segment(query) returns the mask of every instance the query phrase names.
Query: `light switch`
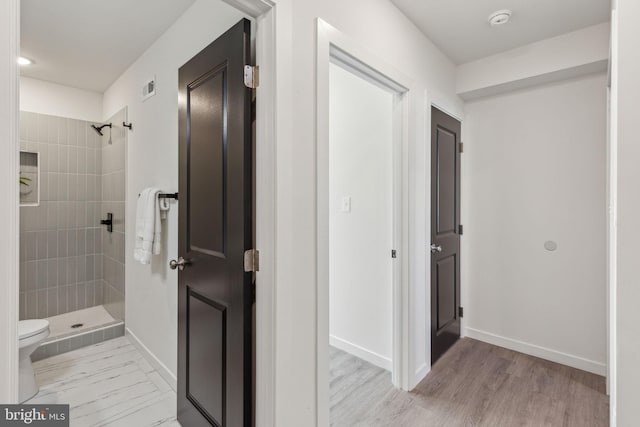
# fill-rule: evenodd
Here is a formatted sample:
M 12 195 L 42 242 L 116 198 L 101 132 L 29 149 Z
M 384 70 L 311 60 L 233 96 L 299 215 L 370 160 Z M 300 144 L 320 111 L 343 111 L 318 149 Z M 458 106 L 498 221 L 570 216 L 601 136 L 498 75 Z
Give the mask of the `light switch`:
M 351 197 L 349 196 L 343 196 L 342 199 L 342 204 L 341 211 L 344 213 L 350 213 L 351 211 Z

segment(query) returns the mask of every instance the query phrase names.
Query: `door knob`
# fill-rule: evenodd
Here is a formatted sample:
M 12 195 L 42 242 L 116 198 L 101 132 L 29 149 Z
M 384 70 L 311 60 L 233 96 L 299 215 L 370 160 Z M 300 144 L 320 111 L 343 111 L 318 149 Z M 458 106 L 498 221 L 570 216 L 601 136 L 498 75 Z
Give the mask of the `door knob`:
M 432 243 L 430 247 L 431 253 L 439 252 L 442 252 L 442 247 L 439 245 L 433 244 Z
M 169 267 L 173 270 L 178 269 L 179 271 L 183 271 L 186 266 L 190 264 L 190 262 L 186 260 L 182 257 L 179 257 L 177 261 L 172 259 L 169 263 Z

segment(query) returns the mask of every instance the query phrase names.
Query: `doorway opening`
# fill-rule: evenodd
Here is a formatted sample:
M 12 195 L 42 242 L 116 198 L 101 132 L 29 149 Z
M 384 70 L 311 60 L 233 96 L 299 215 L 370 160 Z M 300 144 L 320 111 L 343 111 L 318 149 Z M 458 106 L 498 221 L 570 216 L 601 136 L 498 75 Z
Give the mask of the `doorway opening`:
M 122 233 L 121 249 L 110 249 L 109 257 L 130 257 L 133 249 L 130 239 L 124 239 L 124 230 L 135 231 L 135 203 L 141 188 L 156 185 L 166 192 L 174 192 L 177 186 L 177 178 L 170 171 L 178 169 L 173 150 L 176 141 L 171 138 L 178 126 L 178 118 L 173 113 L 177 98 L 173 92 L 174 75 L 177 79 L 178 68 L 189 58 L 189 53 L 194 54 L 234 23 L 241 17 L 252 19 L 256 26 L 256 39 L 261 40 L 256 52 L 256 60 L 260 63 L 263 74 L 261 79 L 255 117 L 255 131 L 257 140 L 264 143 L 258 149 L 259 165 L 256 194 L 256 210 L 261 221 L 267 224 L 273 223 L 273 170 L 268 159 L 273 159 L 274 111 L 275 75 L 273 71 L 275 50 L 275 11 L 272 3 L 260 0 L 215 2 L 186 0 L 167 12 L 159 26 L 164 25 L 154 37 L 152 31 L 139 31 L 150 39 L 137 43 L 138 51 L 128 64 L 109 80 L 108 76 L 94 87 L 74 87 L 74 81 L 52 83 L 53 78 L 33 75 L 31 80 L 39 80 L 32 85 L 32 101 L 30 115 L 42 114 L 45 118 L 35 117 L 37 139 L 23 138 L 26 143 L 34 142 L 41 145 L 35 146 L 45 155 L 41 156 L 40 170 L 50 175 L 70 172 L 58 170 L 62 164 L 61 151 L 65 150 L 64 161 L 72 163 L 86 175 L 99 175 L 89 172 L 87 159 L 93 160 L 92 165 L 98 165 L 101 159 L 118 169 L 122 176 L 106 177 L 119 185 L 117 195 L 125 197 L 117 208 L 122 207 L 122 217 L 118 217 L 120 210 L 115 211 L 112 217 L 100 217 L 85 207 L 81 217 L 74 210 L 68 217 L 61 214 L 60 200 L 47 200 L 53 188 L 58 192 L 63 189 L 67 192 L 74 191 L 73 198 L 67 202 L 77 205 L 84 201 L 88 179 L 73 185 L 69 182 L 65 185 L 49 185 L 51 181 L 42 180 L 43 202 L 47 202 L 46 212 L 53 212 L 58 219 L 80 219 L 88 224 L 98 219 L 97 234 L 102 237 L 102 226 L 113 227 L 113 233 Z M 175 416 L 175 380 L 175 330 L 172 326 L 177 315 L 173 298 L 171 279 L 175 277 L 169 267 L 169 260 L 175 252 L 178 200 L 170 202 L 170 208 L 162 227 L 162 249 L 160 254 L 155 254 L 151 266 L 128 263 L 125 274 L 124 266 L 117 271 L 117 286 L 145 294 L 130 298 L 128 293 L 126 304 L 123 297 L 116 302 L 112 316 L 116 318 L 118 329 L 113 331 L 86 329 L 84 334 L 67 346 L 57 346 L 61 352 L 72 350 L 69 346 L 91 346 L 97 341 L 124 334 L 124 324 L 118 317 L 126 312 L 136 314 L 127 318 L 127 335 L 131 342 L 118 347 L 139 355 L 146 358 L 148 362 L 141 362 L 151 372 L 153 367 L 159 376 L 153 374 L 158 384 L 162 384 L 153 396 L 162 400 L 163 415 L 159 413 L 153 416 Z M 268 254 L 262 261 L 262 270 L 258 275 L 263 286 L 258 292 L 257 299 L 264 302 L 257 311 L 258 346 L 269 347 L 260 352 L 258 363 L 262 366 L 257 371 L 260 394 L 264 394 L 257 408 L 261 420 L 268 424 L 273 422 L 273 384 L 272 379 L 274 374 L 264 367 L 272 365 L 272 305 L 273 297 L 271 261 Z M 60 270 L 57 263 L 50 262 L 47 251 L 52 248 L 60 255 L 60 247 L 54 245 L 55 240 L 44 240 L 45 245 L 39 245 L 36 238 L 36 255 L 41 248 L 48 255 L 39 271 L 47 275 L 41 285 L 47 287 L 47 291 L 36 297 L 37 304 L 46 302 L 45 311 L 35 312 L 35 316 L 46 317 L 51 306 L 53 313 L 61 301 L 59 290 L 48 292 L 49 288 L 57 287 L 58 276 L 48 274 Z M 97 159 L 93 156 L 103 142 L 110 147 L 126 145 L 126 153 L 133 167 L 127 168 L 110 157 Z M 106 241 L 101 239 L 96 243 L 93 232 L 90 237 L 87 232 L 80 236 L 75 232 L 73 241 L 68 235 L 64 240 L 69 245 L 74 244 L 73 253 L 77 252 L 80 245 L 90 245 L 93 251 Z M 120 1 L 102 5 L 115 17 L 103 20 L 108 28 L 121 16 L 135 16 L 135 11 L 129 10 L 127 14 L 122 13 L 123 5 Z M 69 48 L 71 41 L 67 39 L 62 41 L 50 30 L 48 40 L 64 51 L 82 52 L 89 57 L 89 50 Z M 80 287 L 76 283 L 73 302 L 87 302 L 87 306 L 98 299 L 94 293 L 89 296 L 86 286 Z M 106 269 L 97 267 L 91 262 L 91 276 L 87 275 L 88 264 L 76 265 L 72 276 L 77 280 L 83 277 L 92 277 Z M 270 227 L 257 226 L 256 244 L 269 251 L 272 246 L 271 239 L 266 245 L 266 237 L 273 233 Z M 115 63 L 123 49 L 91 49 L 98 52 L 110 63 Z M 17 395 L 18 385 L 17 364 L 12 364 L 12 373 L 7 375 L 9 386 Z M 92 28 L 87 34 L 99 38 L 100 45 L 114 43 L 107 32 L 102 33 Z M 64 319 L 69 326 L 81 323 L 87 328 L 92 328 L 94 317 Z M 65 399 L 56 395 L 55 383 L 51 383 L 51 392 L 41 396 L 41 403 L 48 403 L 53 398 L 62 403 Z M 77 28 L 76 25 L 61 25 L 66 21 L 57 15 L 47 20 L 52 27 Z M 37 64 L 50 64 L 43 59 L 38 60 L 35 53 L 28 54 L 23 46 L 23 53 L 36 59 L 33 68 L 36 72 L 44 69 Z M 181 26 L 206 28 L 208 32 L 192 33 L 184 30 Z M 38 165 L 37 155 L 25 157 L 25 166 Z M 38 216 L 36 226 L 48 228 L 48 215 L 44 215 L 44 222 Z M 141 90 L 142 86 L 155 89 L 142 99 Z M 73 132 L 75 144 L 59 143 L 72 141 L 66 137 L 70 128 Z M 10 330 L 18 321 L 17 306 L 15 318 L 5 326 Z M 100 61 L 95 56 L 78 63 L 93 64 Z M 81 399 L 88 398 L 91 394 L 77 392 L 77 397 Z M 120 132 L 130 138 L 130 143 L 124 144 L 124 137 L 120 140 Z M 19 82 L 17 78 L 11 86 L 17 94 Z M 91 139 L 91 143 L 80 140 L 79 133 Z M 142 304 L 137 308 L 127 307 L 132 301 Z M 23 22 L 36 22 L 23 13 Z M 56 89 L 63 92 L 47 92 L 40 90 L 45 86 L 50 90 Z M 85 19 L 82 24 L 96 25 L 92 19 Z M 154 315 L 144 316 L 144 309 L 151 309 Z M 57 5 L 54 11 L 64 13 L 65 8 Z M 49 357 L 49 348 L 41 351 L 43 357 Z M 136 282 L 136 286 L 130 289 L 125 282 L 128 278 L 128 283 Z M 128 106 L 128 110 L 121 110 L 128 115 L 123 116 L 118 112 L 124 106 Z M 37 28 L 39 35 L 52 29 Z M 25 302 L 22 315 L 26 317 L 28 306 Z M 76 14 L 68 19 L 82 18 L 79 10 Z M 53 108 L 59 109 L 61 113 L 46 113 Z M 14 122 L 18 123 L 19 112 L 15 110 Z M 86 361 L 87 352 L 83 351 L 79 357 Z M 165 48 L 167 44 L 180 47 L 180 49 Z M 56 150 L 50 149 L 50 143 L 57 143 Z M 137 280 L 134 276 L 147 275 L 145 279 Z M 32 178 L 27 176 L 25 182 L 37 182 Z M 22 7 L 30 7 L 30 2 L 25 0 Z M 102 131 L 102 137 L 93 131 L 97 128 Z M 55 202 L 55 209 L 49 209 L 50 202 Z M 16 282 L 16 297 L 21 290 Z M 35 202 L 27 200 L 33 204 L 29 208 L 35 211 Z M 71 418 L 77 418 L 78 413 L 72 411 Z M 29 25 L 23 25 L 23 31 L 29 31 Z M 156 120 L 166 113 L 166 120 Z M 68 270 L 65 263 L 65 277 L 69 277 Z M 105 186 L 96 184 L 102 193 Z M 43 47 L 45 42 L 36 42 L 37 46 Z M 77 147 L 87 148 L 81 154 Z M 74 150 L 60 149 L 69 145 Z M 83 77 L 97 74 L 85 72 Z M 198 19 L 207 20 L 204 24 L 198 23 Z M 43 127 L 36 127 L 39 122 L 45 123 Z M 69 253 L 70 247 L 66 246 L 64 253 Z M 96 411 L 95 417 L 105 415 Z M 88 202 L 102 202 L 92 198 Z M 97 15 L 94 11 L 85 17 Z M 72 117 L 74 127 L 68 124 Z M 128 375 L 128 379 L 134 380 L 134 375 Z M 117 33 L 124 32 L 124 28 L 119 28 Z M 92 260 L 97 254 L 89 253 Z M 18 344 L 16 339 L 15 347 L 17 355 Z M 104 52 L 113 53 L 109 58 Z M 105 347 L 114 347 L 112 342 Z M 15 0 L 16 8 L 21 5 Z M 29 103 L 22 103 L 23 109 Z M 76 332 L 79 328 L 69 328 Z M 128 201 L 127 210 L 123 207 Z M 69 94 L 80 95 L 75 98 Z M 32 261 L 24 258 L 22 262 Z M 129 175 L 125 181 L 125 172 Z M 111 268 L 109 274 L 115 274 Z M 212 14 L 209 9 L 216 9 Z M 57 239 L 60 246 L 62 239 Z M 78 41 L 83 37 L 75 37 Z M 131 333 L 135 329 L 138 334 Z M 39 26 L 31 25 L 32 29 Z M 166 380 L 166 385 L 160 378 Z
M 393 220 L 393 109 L 394 93 L 384 87 L 366 80 L 332 61 L 330 68 L 329 215 L 329 253 L 330 379 L 331 423 L 343 424 L 344 412 L 355 406 L 350 400 L 371 394 L 360 385 L 358 394 L 343 392 L 366 375 L 378 390 L 391 387 L 392 353 L 392 305 L 394 282 L 393 270 L 395 259 Z
M 347 408 L 354 406 L 350 399 L 363 399 L 370 393 L 406 387 L 404 368 L 407 364 L 404 334 L 408 253 L 406 231 L 407 193 L 406 182 L 407 170 L 406 149 L 409 82 L 396 71 L 352 45 L 326 23 L 319 21 L 319 28 L 326 30 L 318 50 L 323 59 L 319 63 L 319 104 L 327 107 L 319 111 L 319 121 L 327 126 L 318 130 L 318 264 L 318 352 L 319 424 L 349 423 L 352 415 L 345 412 Z M 356 387 L 365 375 L 369 387 Z

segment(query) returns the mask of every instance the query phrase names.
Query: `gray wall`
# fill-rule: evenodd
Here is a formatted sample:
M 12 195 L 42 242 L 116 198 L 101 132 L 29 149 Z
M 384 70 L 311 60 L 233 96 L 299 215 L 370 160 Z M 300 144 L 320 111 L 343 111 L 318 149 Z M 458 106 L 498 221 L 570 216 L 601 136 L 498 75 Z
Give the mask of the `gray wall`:
M 115 319 L 124 320 L 125 312 L 125 181 L 126 159 L 126 144 L 128 129 L 122 127 L 122 123 L 128 120 L 125 108 L 107 120 L 114 125 L 110 134 L 106 128 L 101 142 L 102 158 L 102 198 L 101 209 L 102 215 L 105 219 L 108 212 L 114 213 L 114 226 L 113 233 L 109 233 L 103 228 L 102 235 L 102 253 L 104 306 Z
M 103 300 L 102 275 L 102 232 L 99 224 L 102 188 L 102 153 L 98 136 L 90 127 L 89 122 L 26 112 L 21 112 L 21 150 L 40 152 L 40 205 L 36 207 L 21 207 L 20 254 L 20 319 L 48 317 L 75 310 L 102 304 Z

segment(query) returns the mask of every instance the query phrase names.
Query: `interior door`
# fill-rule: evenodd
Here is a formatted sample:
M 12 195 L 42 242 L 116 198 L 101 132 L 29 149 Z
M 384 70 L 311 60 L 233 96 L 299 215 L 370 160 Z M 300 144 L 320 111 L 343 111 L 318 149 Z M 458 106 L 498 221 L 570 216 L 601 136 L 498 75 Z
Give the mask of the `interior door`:
M 432 106 L 431 164 L 431 307 L 431 360 L 432 364 L 460 338 L 460 202 L 460 144 L 461 126 L 460 122 Z
M 244 64 L 250 64 L 250 21 L 242 20 L 179 69 L 179 75 L 179 259 L 172 262 L 172 268 L 178 268 L 178 421 L 184 426 L 251 426 L 252 410 L 251 316 L 252 298 L 251 273 L 244 272 L 244 253 L 252 244 L 252 207 L 251 90 L 244 87 Z

